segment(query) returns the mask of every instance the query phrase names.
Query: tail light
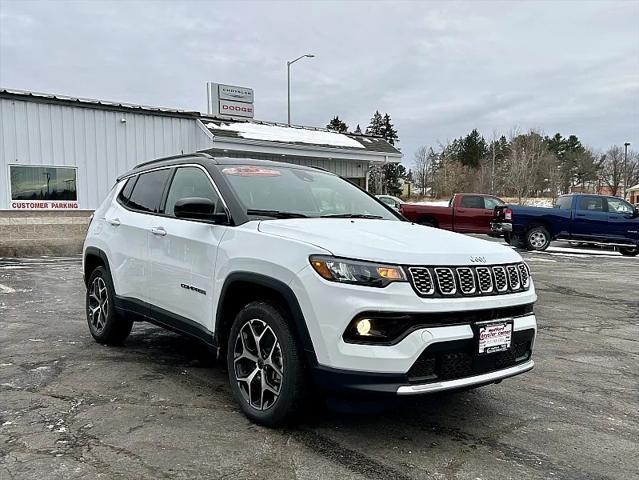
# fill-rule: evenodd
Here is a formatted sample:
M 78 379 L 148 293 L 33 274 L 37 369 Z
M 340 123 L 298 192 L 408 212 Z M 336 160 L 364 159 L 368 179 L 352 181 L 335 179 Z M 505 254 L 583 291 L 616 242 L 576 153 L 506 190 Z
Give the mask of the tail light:
M 512 221 L 512 209 L 508 208 L 507 208 L 504 213 L 504 216 L 505 220 L 510 221 Z

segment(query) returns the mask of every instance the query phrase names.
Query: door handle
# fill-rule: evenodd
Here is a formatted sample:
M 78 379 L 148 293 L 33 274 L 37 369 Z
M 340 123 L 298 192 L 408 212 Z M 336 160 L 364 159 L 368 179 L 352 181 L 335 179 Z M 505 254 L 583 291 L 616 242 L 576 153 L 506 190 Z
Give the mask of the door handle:
M 157 236 L 164 236 L 168 233 L 166 231 L 163 227 L 159 226 L 161 227 L 154 227 L 150 229 L 151 233 Z
M 119 219 L 118 218 L 114 218 L 112 219 L 106 219 L 107 223 L 108 223 L 113 226 L 116 226 L 114 227 L 120 226 L 121 223 Z

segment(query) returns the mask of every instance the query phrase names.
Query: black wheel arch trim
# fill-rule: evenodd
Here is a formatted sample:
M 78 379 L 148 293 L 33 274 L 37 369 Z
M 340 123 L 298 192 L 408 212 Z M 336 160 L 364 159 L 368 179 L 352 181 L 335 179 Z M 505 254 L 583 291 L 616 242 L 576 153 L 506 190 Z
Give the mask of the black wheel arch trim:
M 240 271 L 232 273 L 226 278 L 220 293 L 216 314 L 214 336 L 213 342 L 220 348 L 224 342 L 219 336 L 224 319 L 223 314 L 225 303 L 228 299 L 227 290 L 235 283 L 253 283 L 274 291 L 282 296 L 286 302 L 293 318 L 294 325 L 302 345 L 306 359 L 311 367 L 317 365 L 317 359 L 308 328 L 300 306 L 296 296 L 290 287 L 280 280 L 264 275 L 252 272 Z
M 96 247 L 89 246 L 85 250 L 83 258 L 83 274 L 85 286 L 86 286 L 89 279 L 85 271 L 87 258 L 91 256 L 98 257 L 102 262 L 107 272 L 111 279 L 111 282 L 113 282 L 113 277 L 111 273 L 108 258 L 104 251 Z

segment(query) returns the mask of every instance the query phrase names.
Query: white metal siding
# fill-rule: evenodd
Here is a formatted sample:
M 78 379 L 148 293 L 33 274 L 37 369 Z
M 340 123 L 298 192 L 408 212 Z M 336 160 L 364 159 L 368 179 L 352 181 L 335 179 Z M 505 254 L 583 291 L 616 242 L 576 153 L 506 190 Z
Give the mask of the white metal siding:
M 139 163 L 155 158 L 206 149 L 212 147 L 212 141 L 199 126 L 196 119 L 133 113 L 6 99 L 0 99 L 0 208 L 8 208 L 9 193 L 8 164 L 72 166 L 78 167 L 77 189 L 80 208 L 93 209 L 98 207 L 118 176 Z

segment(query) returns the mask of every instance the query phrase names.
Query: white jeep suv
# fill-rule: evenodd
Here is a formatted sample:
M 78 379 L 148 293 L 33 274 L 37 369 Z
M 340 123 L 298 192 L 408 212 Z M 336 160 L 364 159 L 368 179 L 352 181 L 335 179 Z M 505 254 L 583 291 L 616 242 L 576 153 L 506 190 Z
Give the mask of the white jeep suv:
M 145 162 L 119 178 L 89 226 L 83 254 L 88 326 L 93 337 L 101 343 L 122 343 L 129 334 L 134 321 L 146 321 L 198 339 L 226 359 L 231 389 L 246 415 L 260 424 L 277 425 L 299 410 L 310 391 L 364 397 L 413 395 L 489 384 L 530 370 L 537 323 L 532 309 L 536 296 L 528 268 L 516 251 L 501 245 L 405 221 L 399 214 L 353 184 L 321 169 L 249 159 L 216 158 L 202 153 Z

